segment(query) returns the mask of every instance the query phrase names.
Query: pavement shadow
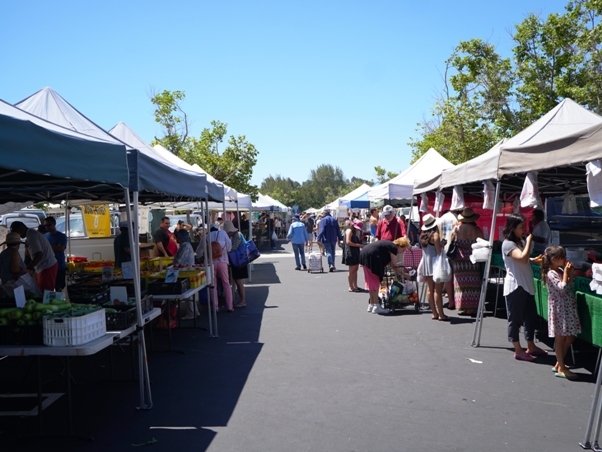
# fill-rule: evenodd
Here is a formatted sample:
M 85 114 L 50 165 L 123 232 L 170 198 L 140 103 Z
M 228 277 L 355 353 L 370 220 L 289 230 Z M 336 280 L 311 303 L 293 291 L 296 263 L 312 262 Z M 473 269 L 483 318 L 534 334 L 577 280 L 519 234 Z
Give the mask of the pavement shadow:
M 75 433 L 93 436 L 94 442 L 62 437 L 24 443 L 20 436 L 37 434 L 39 424 L 38 417 L 3 417 L 0 438 L 3 450 L 33 450 L 42 447 L 46 450 L 110 451 L 131 450 L 133 446 L 148 443 L 155 450 L 207 450 L 218 433 L 211 427 L 224 427 L 228 424 L 252 370 L 263 347 L 259 340 L 264 311 L 270 290 L 269 286 L 247 286 L 247 307 L 236 309 L 233 314 L 221 309 L 218 315 L 219 337 L 209 337 L 206 330 L 187 328 L 177 328 L 171 331 L 173 349 L 180 350 L 185 354 L 165 353 L 151 353 L 148 358 L 153 404 L 152 410 L 141 411 L 136 409 L 139 404 L 138 382 L 132 379 L 132 362 L 137 366 L 137 356 L 133 356 L 128 347 L 122 349 L 114 346 L 111 355 L 108 349 L 91 356 L 72 359 L 71 367 L 73 378 L 73 429 Z M 30 359 L 17 357 L 0 360 L 0 393 L 32 393 L 36 392 L 37 372 Z M 44 411 L 44 432 L 60 435 L 68 433 L 67 422 L 68 414 L 66 397 L 62 396 Z M 65 393 L 64 365 L 56 358 L 48 357 L 43 359 L 44 393 Z M 273 281 L 274 265 L 259 265 L 254 276 L 263 281 Z M 154 342 L 157 349 L 167 349 L 167 331 L 154 331 Z M 201 316 L 201 326 L 205 326 L 205 316 Z M 111 376 L 112 368 L 114 380 L 106 382 Z M 48 381 L 47 376 L 59 376 Z M 138 376 L 136 367 L 133 376 Z
M 252 275 L 252 281 L 244 284 L 247 286 L 260 285 L 275 284 L 280 284 L 281 282 L 276 271 L 276 269 L 273 263 L 257 263 L 257 260 L 254 264 L 254 269 Z

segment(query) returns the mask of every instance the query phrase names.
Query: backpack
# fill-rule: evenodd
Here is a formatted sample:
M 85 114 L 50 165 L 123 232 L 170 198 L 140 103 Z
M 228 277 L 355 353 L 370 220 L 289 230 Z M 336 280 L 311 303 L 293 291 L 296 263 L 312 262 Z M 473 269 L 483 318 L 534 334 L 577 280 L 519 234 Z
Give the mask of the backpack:
M 216 241 L 212 241 L 211 244 L 212 259 L 214 260 L 221 257 L 223 253 L 222 251 L 222 247 L 218 241 L 220 232 L 218 231 L 217 235 L 216 236 Z

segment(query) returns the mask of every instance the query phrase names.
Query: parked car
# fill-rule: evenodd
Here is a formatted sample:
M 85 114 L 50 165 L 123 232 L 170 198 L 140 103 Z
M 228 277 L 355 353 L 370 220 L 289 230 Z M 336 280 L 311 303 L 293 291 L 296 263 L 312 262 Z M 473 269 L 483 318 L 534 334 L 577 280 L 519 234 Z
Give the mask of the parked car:
M 563 201 L 562 197 L 552 197 L 547 199 L 545 205 L 546 219 L 553 234 L 558 234 L 559 238 L 559 243 L 564 246 L 573 247 L 583 247 L 602 246 L 602 213 L 591 209 L 589 196 L 576 196 L 577 212 L 572 214 L 562 213 Z
M 85 227 L 83 218 L 81 213 L 76 213 L 69 215 L 69 237 L 86 237 Z M 67 234 L 65 226 L 66 219 L 65 215 L 61 217 L 56 219 L 56 229 L 61 232 Z
M 33 213 L 12 212 L 4 215 L 0 216 L 0 225 L 5 226 L 9 231 L 11 224 L 15 221 L 20 221 L 24 223 L 28 228 L 32 228 L 37 229 L 41 223 L 40 217 Z

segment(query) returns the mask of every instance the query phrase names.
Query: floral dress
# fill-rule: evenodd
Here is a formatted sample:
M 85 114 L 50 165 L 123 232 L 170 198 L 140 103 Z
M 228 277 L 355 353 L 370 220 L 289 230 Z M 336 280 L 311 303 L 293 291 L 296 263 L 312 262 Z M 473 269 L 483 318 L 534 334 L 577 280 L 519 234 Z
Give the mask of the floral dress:
M 581 327 L 577 312 L 576 302 L 572 284 L 565 284 L 562 279 L 563 271 L 550 270 L 547 274 L 548 302 L 548 333 L 549 337 L 562 336 L 575 336 L 581 332 Z

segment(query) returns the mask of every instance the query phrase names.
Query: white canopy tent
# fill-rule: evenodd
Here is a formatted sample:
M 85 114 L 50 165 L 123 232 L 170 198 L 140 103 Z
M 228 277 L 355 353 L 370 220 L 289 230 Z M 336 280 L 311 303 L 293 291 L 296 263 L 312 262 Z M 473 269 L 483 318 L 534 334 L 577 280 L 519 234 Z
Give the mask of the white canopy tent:
M 349 202 L 363 195 L 370 190 L 370 186 L 365 183 L 343 196 L 326 205 L 325 208 L 332 210 L 343 211 L 347 212 L 348 204 Z
M 439 154 L 435 149 L 431 148 L 424 154 L 413 164 L 408 168 L 397 176 L 389 181 L 368 190 L 368 199 L 373 202 L 388 199 L 411 199 L 413 195 L 414 183 L 417 180 L 427 179 L 432 178 L 433 174 L 439 173 L 445 169 L 455 166 Z
M 415 184 L 415 193 L 419 193 L 488 180 L 497 180 L 506 175 L 521 173 L 555 167 L 577 162 L 582 163 L 592 156 L 591 152 L 595 139 L 592 139 L 594 133 L 602 124 L 602 117 L 584 108 L 570 99 L 564 99 L 552 110 L 528 127 L 510 139 L 502 140 L 487 152 L 473 159 L 449 169 L 440 172 L 440 177 L 433 183 L 434 179 L 417 180 Z

